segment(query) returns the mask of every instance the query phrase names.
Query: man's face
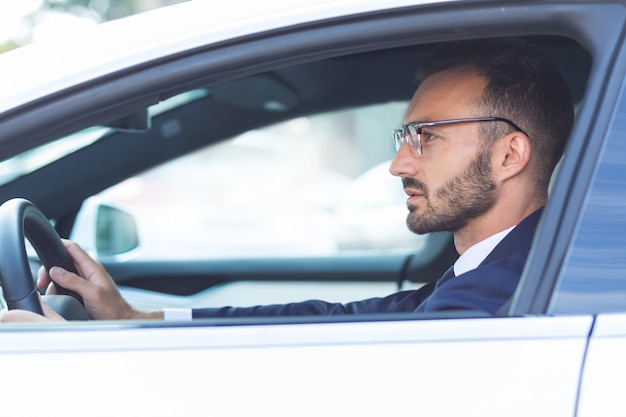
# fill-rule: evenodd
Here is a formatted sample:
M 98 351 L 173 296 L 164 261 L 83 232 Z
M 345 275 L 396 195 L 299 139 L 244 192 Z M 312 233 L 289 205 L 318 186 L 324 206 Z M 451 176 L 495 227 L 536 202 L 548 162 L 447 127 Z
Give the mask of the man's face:
M 418 158 L 405 142 L 392 162 L 390 170 L 392 174 L 401 178 L 408 197 L 407 204 L 409 211 L 407 223 L 410 230 L 419 234 L 441 231 L 457 231 L 468 225 L 471 220 L 485 213 L 493 206 L 495 198 L 495 185 L 491 178 L 490 159 L 491 151 L 481 146 L 478 122 L 423 128 L 421 135 L 423 154 Z M 428 77 L 417 90 L 407 110 L 403 123 L 432 121 L 483 116 L 475 114 L 475 102 L 487 84 L 484 78 L 467 71 L 450 70 Z

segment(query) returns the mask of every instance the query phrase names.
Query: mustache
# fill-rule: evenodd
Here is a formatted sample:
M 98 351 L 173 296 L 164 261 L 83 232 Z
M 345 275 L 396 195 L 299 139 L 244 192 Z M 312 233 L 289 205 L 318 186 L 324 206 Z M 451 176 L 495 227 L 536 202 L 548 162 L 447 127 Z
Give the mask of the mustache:
M 424 194 L 425 197 L 428 197 L 428 189 L 424 183 L 414 178 L 410 177 L 404 177 L 401 179 L 404 188 L 411 188 L 416 189 L 420 191 Z

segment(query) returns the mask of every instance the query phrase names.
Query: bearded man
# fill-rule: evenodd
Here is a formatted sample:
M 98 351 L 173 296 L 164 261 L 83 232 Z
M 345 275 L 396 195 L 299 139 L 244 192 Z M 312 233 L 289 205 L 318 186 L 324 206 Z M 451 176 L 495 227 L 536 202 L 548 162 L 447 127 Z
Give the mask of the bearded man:
M 571 95 L 566 83 L 549 58 L 528 43 L 512 39 L 491 39 L 442 44 L 424 59 L 420 83 L 405 113 L 402 127 L 392 133 L 397 152 L 389 171 L 401 179 L 407 196 L 407 225 L 411 231 L 420 234 L 442 231 L 452 231 L 459 258 L 443 277 L 416 290 L 399 292 L 389 296 L 341 304 L 314 300 L 297 303 L 239 308 L 235 307 L 148 311 L 136 311 L 124 300 L 106 270 L 73 242 L 64 242 L 81 275 L 76 275 L 57 267 L 51 268 L 49 275 L 41 270 L 37 285 L 43 289 L 52 281 L 81 295 L 91 319 L 187 319 L 207 317 L 317 315 L 427 312 L 447 310 L 472 310 L 492 314 L 502 307 L 513 294 L 520 278 L 543 207 L 547 200 L 550 177 L 562 154 L 573 124 L 574 113 Z M 13 310 L 4 315 L 4 321 L 47 320 L 35 314 Z M 52 310 L 44 306 L 45 315 L 50 319 L 61 319 Z M 52 284 L 47 292 L 56 293 Z

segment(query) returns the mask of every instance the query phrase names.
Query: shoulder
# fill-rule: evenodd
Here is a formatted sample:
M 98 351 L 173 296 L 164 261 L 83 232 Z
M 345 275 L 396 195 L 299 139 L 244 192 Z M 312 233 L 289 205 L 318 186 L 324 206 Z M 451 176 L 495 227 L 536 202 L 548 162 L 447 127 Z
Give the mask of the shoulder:
M 460 310 L 471 310 L 482 311 L 493 314 L 513 295 L 519 281 L 529 250 L 521 250 L 481 265 L 475 269 L 448 280 L 436 289 L 426 302 L 424 307 L 425 311 Z

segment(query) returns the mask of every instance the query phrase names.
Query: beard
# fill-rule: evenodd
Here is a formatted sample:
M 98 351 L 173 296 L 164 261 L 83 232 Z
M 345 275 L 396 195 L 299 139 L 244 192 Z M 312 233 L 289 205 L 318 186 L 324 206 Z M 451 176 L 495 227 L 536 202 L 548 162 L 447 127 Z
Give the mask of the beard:
M 422 234 L 441 231 L 449 231 L 454 232 L 464 227 L 473 219 L 487 212 L 495 204 L 495 192 L 496 186 L 491 177 L 490 160 L 491 152 L 482 150 L 465 170 L 434 191 L 432 196 L 425 184 L 411 177 L 402 178 L 404 187 L 414 188 L 423 192 L 425 203 L 421 213 L 417 213 L 417 206 L 408 205 L 409 213 L 406 222 L 409 230 L 417 234 Z

